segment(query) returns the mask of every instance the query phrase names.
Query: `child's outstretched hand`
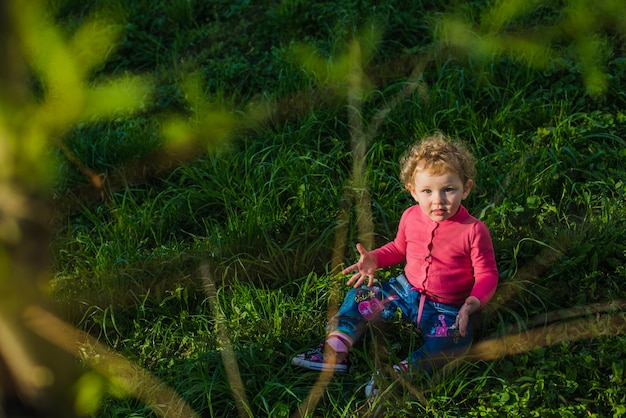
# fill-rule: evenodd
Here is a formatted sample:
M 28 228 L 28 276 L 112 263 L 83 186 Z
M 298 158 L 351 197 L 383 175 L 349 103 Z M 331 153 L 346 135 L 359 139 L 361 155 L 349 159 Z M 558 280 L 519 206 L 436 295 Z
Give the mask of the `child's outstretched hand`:
M 374 280 L 374 274 L 377 268 L 377 260 L 360 243 L 356 243 L 356 248 L 360 255 L 358 262 L 346 268 L 342 272 L 342 274 L 347 274 L 351 272 L 355 272 L 347 282 L 347 285 L 351 285 L 356 289 L 368 279 L 367 287 L 372 287 Z
M 472 313 L 480 309 L 481 304 L 479 299 L 473 296 L 469 296 L 466 300 L 464 304 L 459 310 L 456 320 L 455 324 L 458 328 L 461 336 L 464 337 L 466 336 L 467 327 L 469 322 L 469 318 Z

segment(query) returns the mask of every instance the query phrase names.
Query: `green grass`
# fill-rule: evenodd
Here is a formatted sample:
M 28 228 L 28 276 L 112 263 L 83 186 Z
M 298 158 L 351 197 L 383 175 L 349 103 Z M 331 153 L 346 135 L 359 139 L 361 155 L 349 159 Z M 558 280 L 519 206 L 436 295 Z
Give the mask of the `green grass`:
M 116 52 L 93 76 L 98 79 L 126 72 L 152 72 L 157 80 L 154 102 L 132 118 L 80 125 L 62 137 L 83 164 L 116 180 L 105 203 L 84 194 L 86 179 L 59 153 L 55 193 L 59 215 L 53 243 L 54 269 L 53 292 L 68 320 L 159 378 L 205 417 L 239 416 L 235 390 L 229 382 L 232 365 L 226 360 L 231 349 L 244 387 L 245 405 L 251 416 L 291 417 L 308 396 L 319 375 L 291 368 L 289 357 L 323 339 L 327 310 L 345 292 L 344 279 L 329 272 L 352 166 L 351 133 L 345 101 L 291 59 L 291 42 L 305 42 L 325 54 L 340 54 L 366 21 L 383 23 L 383 36 L 367 71 L 374 86 L 359 108 L 365 123 L 403 87 L 411 66 L 419 62 L 434 41 L 432 28 L 446 10 L 436 2 L 334 2 L 314 4 L 297 0 L 280 1 L 148 2 L 111 2 L 122 11 L 127 29 Z M 478 320 L 480 339 L 551 329 L 550 313 L 626 300 L 626 168 L 626 106 L 623 38 L 610 33 L 605 36 L 612 49 L 606 61 L 608 91 L 597 97 L 586 94 L 581 70 L 576 65 L 534 69 L 514 57 L 500 56 L 488 63 L 447 50 L 426 66 L 421 90 L 394 105 L 376 132 L 366 154 L 375 243 L 381 244 L 393 238 L 402 211 L 413 203 L 399 182 L 397 162 L 402 151 L 417 138 L 437 130 L 466 139 L 479 160 L 478 186 L 466 202 L 469 211 L 482 219 L 491 230 L 501 278 L 500 291 Z M 394 324 L 384 335 L 372 330 L 354 349 L 352 374 L 334 377 L 310 416 L 574 416 L 622 416 L 626 414 L 624 308 L 617 306 L 588 315 L 583 311 L 569 321 L 576 330 L 607 321 L 610 336 L 590 326 L 583 338 L 553 336 L 557 343 L 494 359 L 466 363 L 431 382 L 415 375 L 406 385 L 394 380 L 381 398 L 369 405 L 361 390 L 377 364 L 394 363 L 420 341 L 413 329 Z M 160 127 L 165 114 L 195 115 L 177 82 L 189 69 L 202 71 L 205 97 L 243 117 L 231 140 L 165 170 L 146 169 L 146 177 L 128 174 L 137 161 L 148 162 L 163 143 Z M 96 416 L 156 416 L 151 407 L 111 389 Z M 70 33 L 102 3 L 66 1 L 57 6 L 56 15 Z M 348 208 L 347 241 L 340 249 L 344 263 L 355 259 L 353 244 L 359 239 L 354 208 Z M 546 6 L 525 17 L 521 24 L 530 26 L 553 22 L 558 12 Z M 246 123 L 250 103 L 267 103 L 273 112 L 254 123 Z M 207 263 L 218 288 L 213 301 L 198 270 Z M 476 20 L 482 9 L 473 3 Z

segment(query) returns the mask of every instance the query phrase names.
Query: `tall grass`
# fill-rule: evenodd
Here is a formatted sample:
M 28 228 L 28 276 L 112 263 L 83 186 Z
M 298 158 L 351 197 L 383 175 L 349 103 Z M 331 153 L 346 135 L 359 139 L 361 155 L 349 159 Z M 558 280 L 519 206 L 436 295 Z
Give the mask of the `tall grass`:
M 161 83 L 155 107 L 129 121 L 78 127 L 66 134 L 65 140 L 84 163 L 100 172 L 124 176 L 125 163 L 149 156 L 160 144 L 157 124 L 151 117 L 165 110 L 192 112 L 175 81 L 178 68 L 197 65 L 208 79 L 205 94 L 244 113 L 248 99 L 271 99 L 281 111 L 257 125 L 238 130 L 235 140 L 156 176 L 130 179 L 104 202 L 85 199 L 80 193 L 81 176 L 62 157 L 56 194 L 73 202 L 62 215 L 54 242 L 54 294 L 73 322 L 160 378 L 205 417 L 241 415 L 224 357 L 224 335 L 234 352 L 250 416 L 291 416 L 301 406 L 319 376 L 289 367 L 290 356 L 322 340 L 329 305 L 344 292 L 343 280 L 329 271 L 340 213 L 344 196 L 351 170 L 350 123 L 344 102 L 287 59 L 289 50 L 280 37 L 312 43 L 329 55 L 337 51 L 372 17 L 387 24 L 370 72 L 377 88 L 361 103 L 364 122 L 401 86 L 406 72 L 384 73 L 398 63 L 415 63 L 432 40 L 428 24 L 444 9 L 435 2 L 402 3 L 391 0 L 377 3 L 237 2 L 119 2 L 129 26 L 120 48 L 98 75 L 123 71 L 155 71 Z M 618 88 L 597 99 L 586 95 L 576 71 L 560 68 L 535 70 L 506 57 L 487 64 L 455 60 L 433 61 L 423 74 L 421 88 L 392 108 L 367 149 L 366 183 L 370 192 L 375 244 L 392 240 L 402 211 L 413 203 L 399 182 L 397 162 L 402 151 L 415 140 L 438 129 L 467 141 L 479 160 L 477 187 L 466 202 L 469 211 L 484 221 L 491 231 L 502 281 L 497 296 L 477 320 L 481 341 L 544 330 L 548 334 L 555 311 L 575 325 L 594 316 L 567 317 L 562 310 L 590 306 L 610 325 L 619 325 L 624 313 L 620 302 L 626 298 L 625 198 L 626 121 L 623 92 Z M 360 392 L 375 367 L 396 362 L 420 341 L 414 329 L 393 324 L 384 336 L 372 329 L 355 348 L 350 375 L 334 377 L 310 416 L 602 416 L 626 414 L 623 329 L 609 337 L 591 328 L 584 338 L 541 344 L 519 354 L 468 363 L 431 380 L 415 376 L 405 382 L 382 376 L 390 384 L 381 397 L 370 404 Z M 112 390 L 97 416 L 154 416 L 151 408 Z M 55 12 L 63 22 L 79 23 L 88 6 L 68 0 Z M 210 266 L 216 281 L 215 299 L 208 298 L 198 271 L 203 262 Z M 617 51 L 609 66 L 612 86 L 623 86 L 626 73 Z M 349 220 L 345 262 L 355 259 L 353 244 L 360 238 L 354 221 Z M 309 96 L 308 107 L 297 100 Z

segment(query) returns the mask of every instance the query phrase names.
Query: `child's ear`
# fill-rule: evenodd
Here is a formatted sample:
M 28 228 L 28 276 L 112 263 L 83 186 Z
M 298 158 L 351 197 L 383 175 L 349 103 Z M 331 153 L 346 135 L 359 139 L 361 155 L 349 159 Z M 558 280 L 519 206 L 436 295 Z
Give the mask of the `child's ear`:
M 470 179 L 465 183 L 463 190 L 463 199 L 467 198 L 473 188 L 474 184 L 474 180 Z
M 405 185 L 406 190 L 410 193 L 414 200 L 417 201 L 417 197 L 415 193 L 415 189 L 414 185 L 409 183 Z

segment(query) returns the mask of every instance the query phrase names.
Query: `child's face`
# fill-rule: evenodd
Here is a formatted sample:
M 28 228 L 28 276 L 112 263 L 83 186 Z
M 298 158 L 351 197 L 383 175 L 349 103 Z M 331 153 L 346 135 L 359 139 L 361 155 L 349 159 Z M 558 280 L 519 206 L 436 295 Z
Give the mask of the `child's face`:
M 456 214 L 462 202 L 469 194 L 473 185 L 473 181 L 469 179 L 465 185 L 458 174 L 451 171 L 446 171 L 440 174 L 433 174 L 432 171 L 420 169 L 418 165 L 412 184 L 407 185 L 407 188 L 424 213 L 432 220 L 438 222 L 444 221 Z

